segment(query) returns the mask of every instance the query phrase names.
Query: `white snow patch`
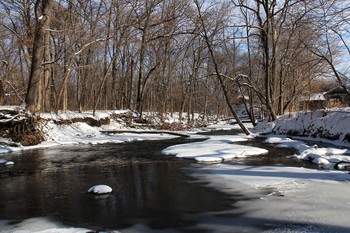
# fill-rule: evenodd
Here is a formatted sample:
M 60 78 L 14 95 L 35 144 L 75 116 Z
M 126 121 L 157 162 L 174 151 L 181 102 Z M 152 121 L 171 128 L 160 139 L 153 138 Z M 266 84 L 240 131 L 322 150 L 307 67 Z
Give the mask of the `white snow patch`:
M 245 157 L 251 155 L 255 155 L 264 154 L 268 152 L 267 150 L 259 148 L 233 144 L 233 142 L 244 141 L 248 140 L 242 136 L 234 136 L 226 135 L 224 136 L 210 136 L 208 140 L 204 141 L 177 145 L 171 146 L 163 150 L 161 154 L 168 155 L 173 155 L 179 158 L 184 158 L 193 159 L 199 162 L 211 162 L 209 163 L 231 160 L 235 158 Z
M 112 188 L 106 185 L 96 185 L 88 189 L 88 193 L 99 194 L 105 194 L 110 193 L 112 192 Z
M 350 149 L 327 148 L 319 147 L 316 145 L 310 146 L 301 141 L 291 139 L 285 136 L 274 136 L 266 138 L 265 142 L 278 145 L 276 147 L 287 148 L 294 148 L 298 150 L 298 154 L 292 156 L 297 159 L 306 160 L 322 166 L 324 168 L 333 168 L 335 163 L 343 161 L 346 162 L 350 162 Z
M 5 163 L 5 165 L 10 166 L 16 164 L 12 161 L 9 161 Z
M 0 233 L 83 233 L 90 232 L 90 230 L 82 228 L 76 228 L 64 226 L 62 224 L 58 223 L 52 221 L 47 218 L 31 218 L 15 224 L 10 224 L 9 222 L 2 220 L 0 222 Z
M 258 134 L 265 133 L 271 133 L 273 128 L 274 128 L 276 123 L 274 122 L 270 122 L 265 121 L 258 123 L 252 130 L 251 128 L 251 132 L 254 133 Z

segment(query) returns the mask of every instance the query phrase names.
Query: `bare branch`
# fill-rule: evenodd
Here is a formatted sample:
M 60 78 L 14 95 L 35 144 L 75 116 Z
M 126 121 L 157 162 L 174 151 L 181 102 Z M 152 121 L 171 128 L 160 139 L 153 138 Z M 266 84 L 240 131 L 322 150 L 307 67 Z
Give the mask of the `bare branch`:
M 78 51 L 74 53 L 76 56 L 80 54 L 84 49 L 93 44 L 101 41 L 105 41 L 110 39 L 113 37 L 106 37 L 108 38 L 104 38 L 96 39 L 86 44 Z
M 14 92 L 18 99 L 19 98 L 23 104 L 24 100 L 19 94 L 16 89 L 11 83 L 11 82 L 7 80 L 8 81 L 6 81 Z

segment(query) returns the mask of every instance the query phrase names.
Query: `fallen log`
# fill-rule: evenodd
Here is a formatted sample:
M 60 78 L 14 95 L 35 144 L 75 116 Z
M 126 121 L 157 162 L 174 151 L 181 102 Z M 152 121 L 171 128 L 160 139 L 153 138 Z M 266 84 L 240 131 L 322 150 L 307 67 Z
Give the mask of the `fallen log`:
M 119 134 L 126 133 L 143 134 L 166 134 L 178 136 L 188 138 L 186 137 L 190 137 L 190 135 L 188 134 L 176 132 L 171 131 L 159 130 L 102 130 L 99 132 L 106 134 Z

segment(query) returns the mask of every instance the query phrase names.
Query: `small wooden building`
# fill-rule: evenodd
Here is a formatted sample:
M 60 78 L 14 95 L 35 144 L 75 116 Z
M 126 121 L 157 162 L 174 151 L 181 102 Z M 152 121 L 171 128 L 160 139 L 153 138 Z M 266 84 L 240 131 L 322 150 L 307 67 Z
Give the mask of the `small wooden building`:
M 343 87 L 339 86 L 338 86 L 325 93 L 324 95 L 327 101 L 327 107 L 331 108 L 332 107 L 346 107 L 350 106 L 350 98 L 349 94 L 345 91 Z
M 308 95 L 306 95 L 302 96 L 299 102 L 299 106 L 300 110 L 311 110 L 322 109 L 326 107 L 327 102 L 325 96 L 325 92 L 321 92 L 323 93 L 315 93 Z
M 327 92 L 317 93 L 313 93 L 309 95 L 305 95 L 300 97 L 299 104 L 299 109 L 302 110 L 312 110 L 328 108 L 341 107 L 349 107 L 350 105 L 350 97 L 343 87 L 339 86 L 332 89 Z

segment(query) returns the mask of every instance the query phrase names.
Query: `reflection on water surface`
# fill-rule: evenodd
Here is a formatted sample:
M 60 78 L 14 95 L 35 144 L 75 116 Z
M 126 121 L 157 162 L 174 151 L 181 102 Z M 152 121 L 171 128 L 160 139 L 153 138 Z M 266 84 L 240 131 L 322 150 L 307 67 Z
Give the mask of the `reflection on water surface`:
M 274 227 L 267 227 L 264 220 L 244 218 L 244 213 L 238 208 L 233 205 L 238 201 L 259 198 L 243 196 L 238 192 L 230 196 L 209 188 L 185 174 L 198 165 L 188 161 L 165 156 L 160 154 L 161 150 L 171 145 L 190 142 L 182 138 L 172 140 L 139 142 L 120 144 L 66 146 L 40 150 L 27 151 L 22 154 L 9 154 L 4 157 L 15 162 L 13 167 L 0 166 L 0 219 L 19 221 L 29 218 L 45 216 L 53 217 L 58 221 L 74 227 L 83 227 L 97 230 L 102 229 L 116 229 L 120 230 L 138 224 L 146 225 L 149 229 L 175 229 L 181 232 L 206 232 L 202 225 L 219 223 L 234 232 L 241 232 L 239 226 L 249 226 L 257 231 Z M 278 149 L 263 143 L 261 138 L 252 141 L 244 142 L 240 144 L 263 147 L 271 152 L 267 155 L 251 157 L 234 161 L 252 165 L 273 164 L 282 164 L 292 166 L 310 166 L 301 162 L 286 158 L 295 151 L 287 149 Z M 106 196 L 95 196 L 87 193 L 88 188 L 97 184 L 105 184 L 113 187 L 113 193 Z M 200 229 L 194 227 L 201 224 Z
M 6 155 L 16 164 L 12 168 L 1 166 L 0 181 L 0 219 L 18 220 L 41 216 L 52 216 L 69 225 L 98 229 L 120 229 L 136 224 L 145 224 L 152 228 L 179 228 L 195 224 L 196 219 L 195 214 L 211 211 L 217 211 L 228 209 L 233 200 L 228 196 L 203 186 L 187 177 L 181 169 L 190 166 L 191 162 L 164 156 L 160 154 L 160 150 L 175 143 L 179 143 L 182 139 L 162 141 L 140 142 L 123 144 L 87 145 L 69 147 L 65 146 L 50 149 L 29 151 L 18 154 Z M 107 184 L 113 188 L 113 193 L 105 197 L 86 194 L 88 188 L 96 184 Z

